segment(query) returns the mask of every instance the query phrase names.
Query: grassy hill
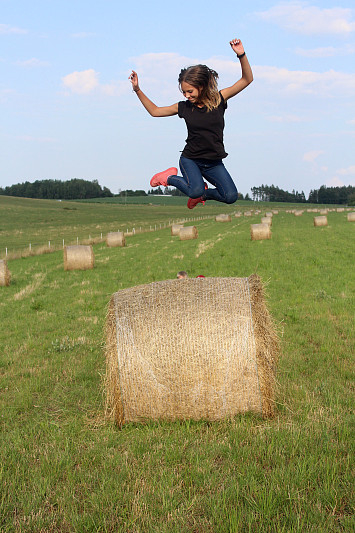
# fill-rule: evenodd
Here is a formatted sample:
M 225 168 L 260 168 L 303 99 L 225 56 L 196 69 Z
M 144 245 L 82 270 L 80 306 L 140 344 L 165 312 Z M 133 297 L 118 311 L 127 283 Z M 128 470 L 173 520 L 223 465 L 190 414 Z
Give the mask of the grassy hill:
M 272 240 L 251 242 L 249 225 L 260 221 L 260 216 L 234 218 L 231 223 L 215 223 L 213 213 L 237 210 L 237 206 L 207 206 L 193 212 L 199 239 L 183 242 L 172 236 L 168 227 L 128 237 L 126 248 L 106 248 L 104 241 L 94 245 L 95 266 L 94 270 L 64 272 L 62 251 L 9 260 L 12 282 L 9 287 L 0 287 L 0 386 L 1 440 L 0 531 L 54 531 L 146 532 L 345 531 L 353 530 L 353 374 L 354 332 L 353 328 L 355 281 L 353 273 L 355 224 L 346 221 L 346 213 L 329 213 L 327 227 L 313 228 L 313 213 L 304 213 L 300 218 L 283 211 L 273 217 Z M 119 289 L 175 277 L 178 270 L 185 270 L 191 275 L 246 277 L 256 271 L 267 284 L 268 306 L 278 328 L 282 353 L 278 370 L 277 414 L 271 421 L 251 414 L 214 423 L 188 421 L 128 424 L 121 430 L 104 420 L 104 326 L 109 297 Z M 1 247 L 8 238 L 14 247 L 27 240 L 46 241 L 49 236 L 68 239 L 125 227 L 168 223 L 170 219 L 186 216 L 186 209 L 178 206 L 123 206 L 1 198 Z M 169 324 L 156 324 L 163 334 Z

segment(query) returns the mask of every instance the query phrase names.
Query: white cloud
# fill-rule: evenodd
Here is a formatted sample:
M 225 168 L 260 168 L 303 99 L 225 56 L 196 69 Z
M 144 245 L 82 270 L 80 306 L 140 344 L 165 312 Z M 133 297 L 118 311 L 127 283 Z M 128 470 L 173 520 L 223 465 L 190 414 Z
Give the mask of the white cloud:
M 264 81 L 278 87 L 280 91 L 284 91 L 288 93 L 294 93 L 313 94 L 319 96 L 324 96 L 331 97 L 348 94 L 352 95 L 355 90 L 355 73 L 351 74 L 330 70 L 322 73 L 311 71 L 292 71 L 282 68 L 267 66 L 255 66 L 253 69 L 255 82 Z
M 311 49 L 296 48 L 295 53 L 303 57 L 312 58 L 325 58 L 338 56 L 350 55 L 355 54 L 355 47 L 351 46 L 339 47 L 338 48 L 330 46 L 331 47 L 322 47 Z
M 313 151 L 306 152 L 303 156 L 303 161 L 314 163 L 317 158 L 324 153 L 326 153 L 322 150 L 311 150 Z
M 352 165 L 352 166 L 345 168 L 340 169 L 335 172 L 339 175 L 344 175 L 342 176 L 349 175 L 354 175 L 355 177 L 355 165 Z
M 327 179 L 326 185 L 329 187 L 341 187 L 345 185 L 343 181 L 341 180 L 336 176 L 332 178 L 328 180 Z
M 93 69 L 89 69 L 84 71 L 76 71 L 63 77 L 62 80 L 63 85 L 73 93 L 83 95 L 92 93 L 99 94 L 103 94 L 107 96 L 118 96 L 130 90 L 130 84 L 122 81 L 113 81 L 107 84 L 101 84 L 99 81 L 99 74 Z
M 99 85 L 98 77 L 98 73 L 93 69 L 89 69 L 84 71 L 76 71 L 63 77 L 62 81 L 65 87 L 66 87 L 76 94 L 86 94 L 90 93 L 96 89 Z
M 27 60 L 21 61 L 17 61 L 16 64 L 22 67 L 27 67 L 31 68 L 40 67 L 46 67 L 50 65 L 50 63 L 49 62 L 40 60 L 36 58 L 32 58 Z
M 307 2 L 295 1 L 283 2 L 273 7 L 266 11 L 256 13 L 263 20 L 271 22 L 285 29 L 299 33 L 312 35 L 315 34 L 323 34 L 348 35 L 355 31 L 355 22 L 353 19 L 353 12 L 351 9 L 338 7 L 330 8 L 321 8 L 311 5 Z
M 15 34 L 24 34 L 28 33 L 27 30 L 22 29 L 17 27 L 13 27 L 5 24 L 0 24 L 0 34 L 4 35 Z

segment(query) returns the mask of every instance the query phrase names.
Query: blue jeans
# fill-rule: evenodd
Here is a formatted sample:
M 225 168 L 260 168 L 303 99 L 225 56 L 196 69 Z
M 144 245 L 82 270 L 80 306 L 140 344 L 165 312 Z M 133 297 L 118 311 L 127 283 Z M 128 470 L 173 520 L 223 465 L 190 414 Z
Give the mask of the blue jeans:
M 189 159 L 181 155 L 179 164 L 182 176 L 169 176 L 168 180 L 168 184 L 177 188 L 182 192 L 191 198 L 197 198 L 202 197 L 205 201 L 210 199 L 229 204 L 236 202 L 238 198 L 238 191 L 230 175 L 223 164 L 222 160 Z M 216 188 L 205 189 L 204 178 Z

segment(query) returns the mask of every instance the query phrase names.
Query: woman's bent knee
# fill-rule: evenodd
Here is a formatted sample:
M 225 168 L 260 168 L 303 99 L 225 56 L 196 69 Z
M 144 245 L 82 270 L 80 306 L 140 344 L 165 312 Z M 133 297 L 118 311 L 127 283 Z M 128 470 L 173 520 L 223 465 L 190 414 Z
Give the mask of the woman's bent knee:
M 225 203 L 230 204 L 231 204 L 235 203 L 238 199 L 238 191 L 236 190 L 234 191 L 233 191 L 226 193 L 225 198 Z

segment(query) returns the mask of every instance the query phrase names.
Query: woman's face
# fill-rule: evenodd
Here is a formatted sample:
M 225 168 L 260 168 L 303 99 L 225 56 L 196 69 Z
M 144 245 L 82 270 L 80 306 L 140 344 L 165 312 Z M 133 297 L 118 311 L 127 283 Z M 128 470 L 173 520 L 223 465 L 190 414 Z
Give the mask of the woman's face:
M 200 93 L 200 89 L 195 87 L 184 81 L 181 84 L 181 90 L 185 98 L 193 103 L 198 101 L 198 100 Z

